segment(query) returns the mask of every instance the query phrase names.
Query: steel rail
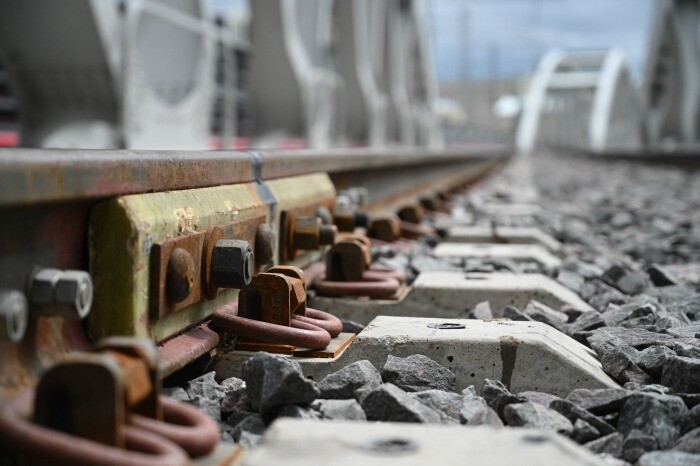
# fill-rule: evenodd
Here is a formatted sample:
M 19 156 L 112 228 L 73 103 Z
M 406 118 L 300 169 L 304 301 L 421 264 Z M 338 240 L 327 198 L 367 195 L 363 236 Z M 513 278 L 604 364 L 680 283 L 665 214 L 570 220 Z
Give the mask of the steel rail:
M 385 149 L 352 148 L 318 151 L 307 150 L 293 151 L 272 150 L 235 152 L 229 151 L 142 151 L 120 150 L 17 149 L 0 149 L 0 207 L 42 203 L 61 203 L 83 200 L 87 201 L 129 194 L 187 189 L 274 179 L 324 171 L 332 175 L 365 174 L 372 171 L 380 171 L 386 176 L 389 170 L 441 166 L 454 168 L 481 162 L 492 162 L 506 159 L 512 151 L 510 147 L 497 145 L 476 145 L 440 150 L 395 148 Z

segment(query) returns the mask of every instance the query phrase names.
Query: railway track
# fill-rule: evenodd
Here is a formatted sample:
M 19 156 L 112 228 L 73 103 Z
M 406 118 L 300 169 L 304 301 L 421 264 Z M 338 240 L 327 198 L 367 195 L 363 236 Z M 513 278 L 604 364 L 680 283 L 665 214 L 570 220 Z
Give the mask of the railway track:
M 2 410 L 0 427 L 11 457 L 58 463 L 113 464 L 284 464 L 380 462 L 462 464 L 466 455 L 477 464 L 695 464 L 699 457 L 700 326 L 698 218 L 700 175 L 683 160 L 680 167 L 650 168 L 631 161 L 612 162 L 548 155 L 510 158 L 507 147 L 483 146 L 432 152 L 354 150 L 226 153 L 10 150 L 0 156 L 0 213 L 0 274 L 7 322 L 0 360 Z M 72 433 L 67 449 L 61 447 L 60 431 Z M 22 311 L 29 325 L 22 333 Z

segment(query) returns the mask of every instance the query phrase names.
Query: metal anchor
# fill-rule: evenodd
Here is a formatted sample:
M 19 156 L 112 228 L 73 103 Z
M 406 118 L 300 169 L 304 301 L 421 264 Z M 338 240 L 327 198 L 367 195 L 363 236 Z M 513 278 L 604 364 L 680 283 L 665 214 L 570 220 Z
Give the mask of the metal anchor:
M 250 284 L 242 289 L 237 303 L 232 303 L 216 311 L 212 317 L 212 323 L 219 328 L 243 338 L 266 342 L 312 349 L 324 349 L 330 344 L 330 340 L 342 332 L 342 322 L 334 316 L 325 312 L 306 307 L 306 286 L 303 272 L 299 268 L 288 266 L 277 266 L 254 276 Z

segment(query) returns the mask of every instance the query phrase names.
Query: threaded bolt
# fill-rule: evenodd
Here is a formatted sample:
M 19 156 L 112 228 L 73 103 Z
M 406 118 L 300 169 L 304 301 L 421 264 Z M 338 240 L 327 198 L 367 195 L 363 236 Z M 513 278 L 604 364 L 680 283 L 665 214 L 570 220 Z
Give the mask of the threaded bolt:
M 322 225 L 319 230 L 319 245 L 332 245 L 335 243 L 335 239 L 337 234 L 337 227 L 334 225 Z

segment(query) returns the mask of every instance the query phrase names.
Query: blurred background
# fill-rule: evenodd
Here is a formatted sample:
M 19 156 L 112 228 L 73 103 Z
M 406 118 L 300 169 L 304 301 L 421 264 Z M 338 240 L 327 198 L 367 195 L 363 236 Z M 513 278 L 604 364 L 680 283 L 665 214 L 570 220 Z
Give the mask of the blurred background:
M 159 149 L 218 149 L 389 146 L 441 147 L 455 144 L 514 143 L 523 152 L 542 146 L 602 152 L 662 148 L 669 151 L 696 146 L 700 118 L 698 81 L 697 0 L 199 0 L 67 0 L 47 3 L 40 0 L 0 0 L 0 146 Z

